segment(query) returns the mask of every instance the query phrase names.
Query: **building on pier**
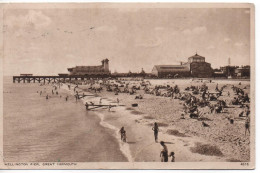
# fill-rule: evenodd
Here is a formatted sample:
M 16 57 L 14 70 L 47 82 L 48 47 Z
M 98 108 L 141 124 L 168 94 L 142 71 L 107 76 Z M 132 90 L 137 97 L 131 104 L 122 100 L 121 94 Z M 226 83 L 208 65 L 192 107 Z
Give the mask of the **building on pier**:
M 109 66 L 109 60 L 107 59 L 105 59 L 101 61 L 102 63 L 102 65 L 96 66 L 77 66 L 72 68 L 68 68 L 68 71 L 71 73 L 68 75 L 76 75 L 89 76 L 93 76 L 97 75 L 106 76 L 110 75 Z

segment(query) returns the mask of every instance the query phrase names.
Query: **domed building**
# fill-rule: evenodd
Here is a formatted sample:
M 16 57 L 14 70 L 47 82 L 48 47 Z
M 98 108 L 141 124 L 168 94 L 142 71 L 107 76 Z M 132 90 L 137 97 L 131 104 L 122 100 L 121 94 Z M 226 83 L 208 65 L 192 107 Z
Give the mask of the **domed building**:
M 213 69 L 211 68 L 211 64 L 206 62 L 205 61 L 205 57 L 201 56 L 196 53 L 195 55 L 188 58 L 188 60 L 187 64 L 188 64 L 190 69 L 190 73 L 191 77 L 207 78 L 212 77 L 213 73 Z
M 213 70 L 210 63 L 205 62 L 205 57 L 201 56 L 196 53 L 196 54 L 188 58 L 188 62 L 182 63 L 179 65 L 155 65 L 152 70 L 152 74 L 160 78 L 167 77 L 190 77 L 207 78 L 212 77 L 213 73 Z

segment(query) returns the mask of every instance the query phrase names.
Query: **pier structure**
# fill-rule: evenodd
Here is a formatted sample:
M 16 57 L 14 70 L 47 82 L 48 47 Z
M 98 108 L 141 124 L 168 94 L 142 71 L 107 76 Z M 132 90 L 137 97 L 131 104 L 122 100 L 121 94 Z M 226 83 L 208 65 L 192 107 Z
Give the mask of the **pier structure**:
M 67 75 L 69 76 L 13 76 L 13 83 L 17 82 L 20 83 L 34 83 L 38 82 L 39 83 L 44 82 L 42 83 L 51 82 L 55 82 L 53 83 L 60 82 L 64 82 L 69 81 L 69 82 L 73 80 L 82 80 L 80 81 L 86 80 L 92 78 L 101 78 L 98 76 L 82 76 L 77 75 L 73 76 Z

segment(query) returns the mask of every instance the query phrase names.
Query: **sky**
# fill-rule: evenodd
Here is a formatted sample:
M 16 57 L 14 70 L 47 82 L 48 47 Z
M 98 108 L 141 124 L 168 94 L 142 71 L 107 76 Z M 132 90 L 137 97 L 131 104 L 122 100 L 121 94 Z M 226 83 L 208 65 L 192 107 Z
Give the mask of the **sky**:
M 31 73 L 35 75 L 56 75 L 59 73 L 68 73 L 67 68 L 79 65 L 101 65 L 101 59 L 109 58 L 109 65 L 111 72 L 127 72 L 130 70 L 133 72 L 140 72 L 142 68 L 147 72 L 151 72 L 154 65 L 169 65 L 180 64 L 180 61 L 186 62 L 188 58 L 196 53 L 205 57 L 207 62 L 211 63 L 213 68 L 217 68 L 221 66 L 228 65 L 229 56 L 231 60 L 231 65 L 250 65 L 250 9 L 246 8 L 127 8 L 127 4 L 124 8 L 25 8 L 16 8 L 5 9 L 3 15 L 3 36 L 4 52 L 3 50 L 4 75 L 8 76 L 15 75 L 22 73 Z

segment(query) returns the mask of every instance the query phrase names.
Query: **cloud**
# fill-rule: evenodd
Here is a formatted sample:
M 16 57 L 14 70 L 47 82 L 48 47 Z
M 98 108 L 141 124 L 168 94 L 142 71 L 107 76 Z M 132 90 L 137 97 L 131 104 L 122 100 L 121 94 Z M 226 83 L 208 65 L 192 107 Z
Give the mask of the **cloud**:
M 240 42 L 236 42 L 234 45 L 237 47 L 241 47 L 244 46 L 244 43 Z
M 232 40 L 229 38 L 224 38 L 224 42 L 230 42 Z
M 47 16 L 42 13 L 42 11 L 38 10 L 29 10 L 27 14 L 23 15 L 17 15 L 19 16 L 14 15 L 7 17 L 6 18 L 5 22 L 9 29 L 10 28 L 27 28 L 40 29 L 47 26 L 51 23 L 51 19 Z
M 207 28 L 204 26 L 198 26 L 200 27 L 196 27 L 192 29 L 186 29 L 182 31 L 183 34 L 187 35 L 198 34 L 196 35 L 201 34 L 207 32 Z
M 151 47 L 156 47 L 161 45 L 162 44 L 162 40 L 158 38 L 153 38 L 155 39 L 149 39 L 142 41 L 136 43 L 135 45 L 138 47 L 148 47 L 146 48 Z
M 206 48 L 208 49 L 215 49 L 215 46 L 211 45 Z

